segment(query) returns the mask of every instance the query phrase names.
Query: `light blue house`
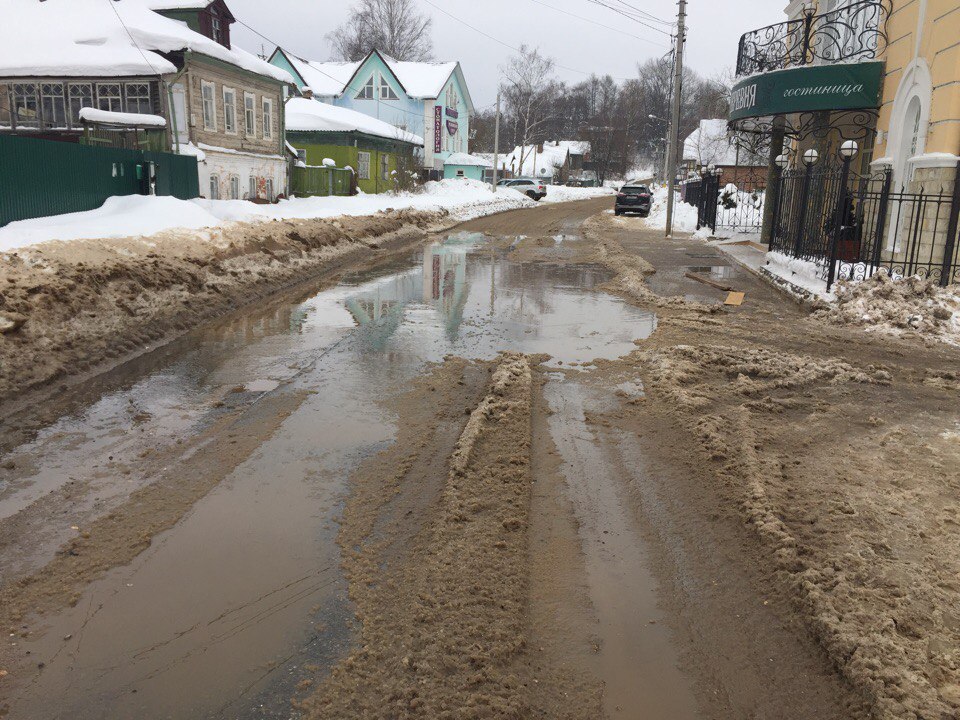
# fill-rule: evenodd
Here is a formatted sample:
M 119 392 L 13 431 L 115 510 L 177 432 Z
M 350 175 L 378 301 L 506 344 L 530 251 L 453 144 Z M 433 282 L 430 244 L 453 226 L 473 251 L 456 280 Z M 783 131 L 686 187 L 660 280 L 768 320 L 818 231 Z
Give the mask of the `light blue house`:
M 442 177 L 445 160 L 453 153 L 467 153 L 471 118 L 474 108 L 459 62 L 419 62 L 397 61 L 374 50 L 359 62 L 320 62 L 303 60 L 277 48 L 270 59 L 271 63 L 288 71 L 293 77 L 301 92 L 319 101 L 355 110 L 403 129 L 424 138 L 422 165 L 434 179 Z

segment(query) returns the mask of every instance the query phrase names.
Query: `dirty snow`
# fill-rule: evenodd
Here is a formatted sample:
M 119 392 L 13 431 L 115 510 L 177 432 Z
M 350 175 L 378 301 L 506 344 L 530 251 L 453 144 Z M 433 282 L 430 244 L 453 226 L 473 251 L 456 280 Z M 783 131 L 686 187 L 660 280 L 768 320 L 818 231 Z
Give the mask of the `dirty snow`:
M 616 193 L 614 189 L 603 187 L 575 187 L 547 185 L 547 195 L 540 201 L 544 203 L 556 203 L 574 201 L 606 196 L 613 197 Z
M 680 201 L 679 192 L 675 192 L 675 199 L 672 226 L 673 232 L 687 232 L 694 233 L 697 229 L 697 211 L 695 207 Z M 650 214 L 645 221 L 646 226 L 654 229 L 665 230 L 666 226 L 667 198 L 667 185 L 658 185 L 653 187 L 653 194 Z
M 181 200 L 171 197 L 133 195 L 112 197 L 96 210 L 18 221 L 0 228 L 0 253 L 51 240 L 144 236 L 175 228 L 198 229 L 223 225 L 229 222 L 253 222 L 277 220 L 371 215 L 388 209 L 447 210 L 457 219 L 464 220 L 506 210 L 534 205 L 533 201 L 515 190 L 500 187 L 495 195 L 488 184 L 468 179 L 450 180 L 426 183 L 422 192 L 408 193 L 361 194 L 353 197 L 328 197 L 294 198 L 271 205 L 260 205 L 241 200 Z

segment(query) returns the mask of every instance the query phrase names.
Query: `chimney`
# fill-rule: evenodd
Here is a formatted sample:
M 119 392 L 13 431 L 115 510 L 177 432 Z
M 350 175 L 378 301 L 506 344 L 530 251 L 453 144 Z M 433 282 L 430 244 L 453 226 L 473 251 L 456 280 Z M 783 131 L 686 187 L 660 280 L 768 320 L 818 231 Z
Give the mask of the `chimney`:
M 301 88 L 302 97 L 309 99 L 313 99 L 313 93 L 312 89 L 308 87 Z

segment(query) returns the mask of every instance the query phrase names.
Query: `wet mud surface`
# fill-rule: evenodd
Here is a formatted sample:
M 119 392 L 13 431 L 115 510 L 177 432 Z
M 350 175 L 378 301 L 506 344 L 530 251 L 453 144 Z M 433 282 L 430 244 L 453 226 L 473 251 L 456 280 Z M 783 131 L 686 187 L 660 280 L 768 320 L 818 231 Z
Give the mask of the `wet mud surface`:
M 471 222 L 413 248 L 203 328 L 64 395 L 59 404 L 4 430 L 0 474 L 0 621 L 7 633 L 0 648 L 0 715 L 12 718 L 745 718 L 946 718 L 960 706 L 957 671 L 956 494 L 959 490 L 954 349 L 874 336 L 813 319 L 705 244 L 610 223 L 606 199 L 507 213 Z M 685 276 L 691 272 L 747 293 L 742 308 L 721 308 L 725 292 Z

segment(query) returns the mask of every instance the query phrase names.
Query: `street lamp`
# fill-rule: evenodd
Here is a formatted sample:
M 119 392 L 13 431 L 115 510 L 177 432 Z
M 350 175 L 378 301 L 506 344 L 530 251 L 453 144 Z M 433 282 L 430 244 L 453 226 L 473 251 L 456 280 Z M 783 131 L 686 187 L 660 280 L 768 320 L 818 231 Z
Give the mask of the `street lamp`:
M 852 160 L 859 152 L 858 144 L 853 140 L 848 140 L 843 143 L 838 151 L 841 158 L 846 161 Z
M 789 159 L 788 155 L 784 154 L 779 154 L 775 159 L 775 164 L 782 170 L 786 169 L 789 163 Z
M 803 153 L 802 160 L 805 165 L 809 168 L 816 164 L 819 158 L 819 154 L 817 150 L 812 148 L 807 150 Z

